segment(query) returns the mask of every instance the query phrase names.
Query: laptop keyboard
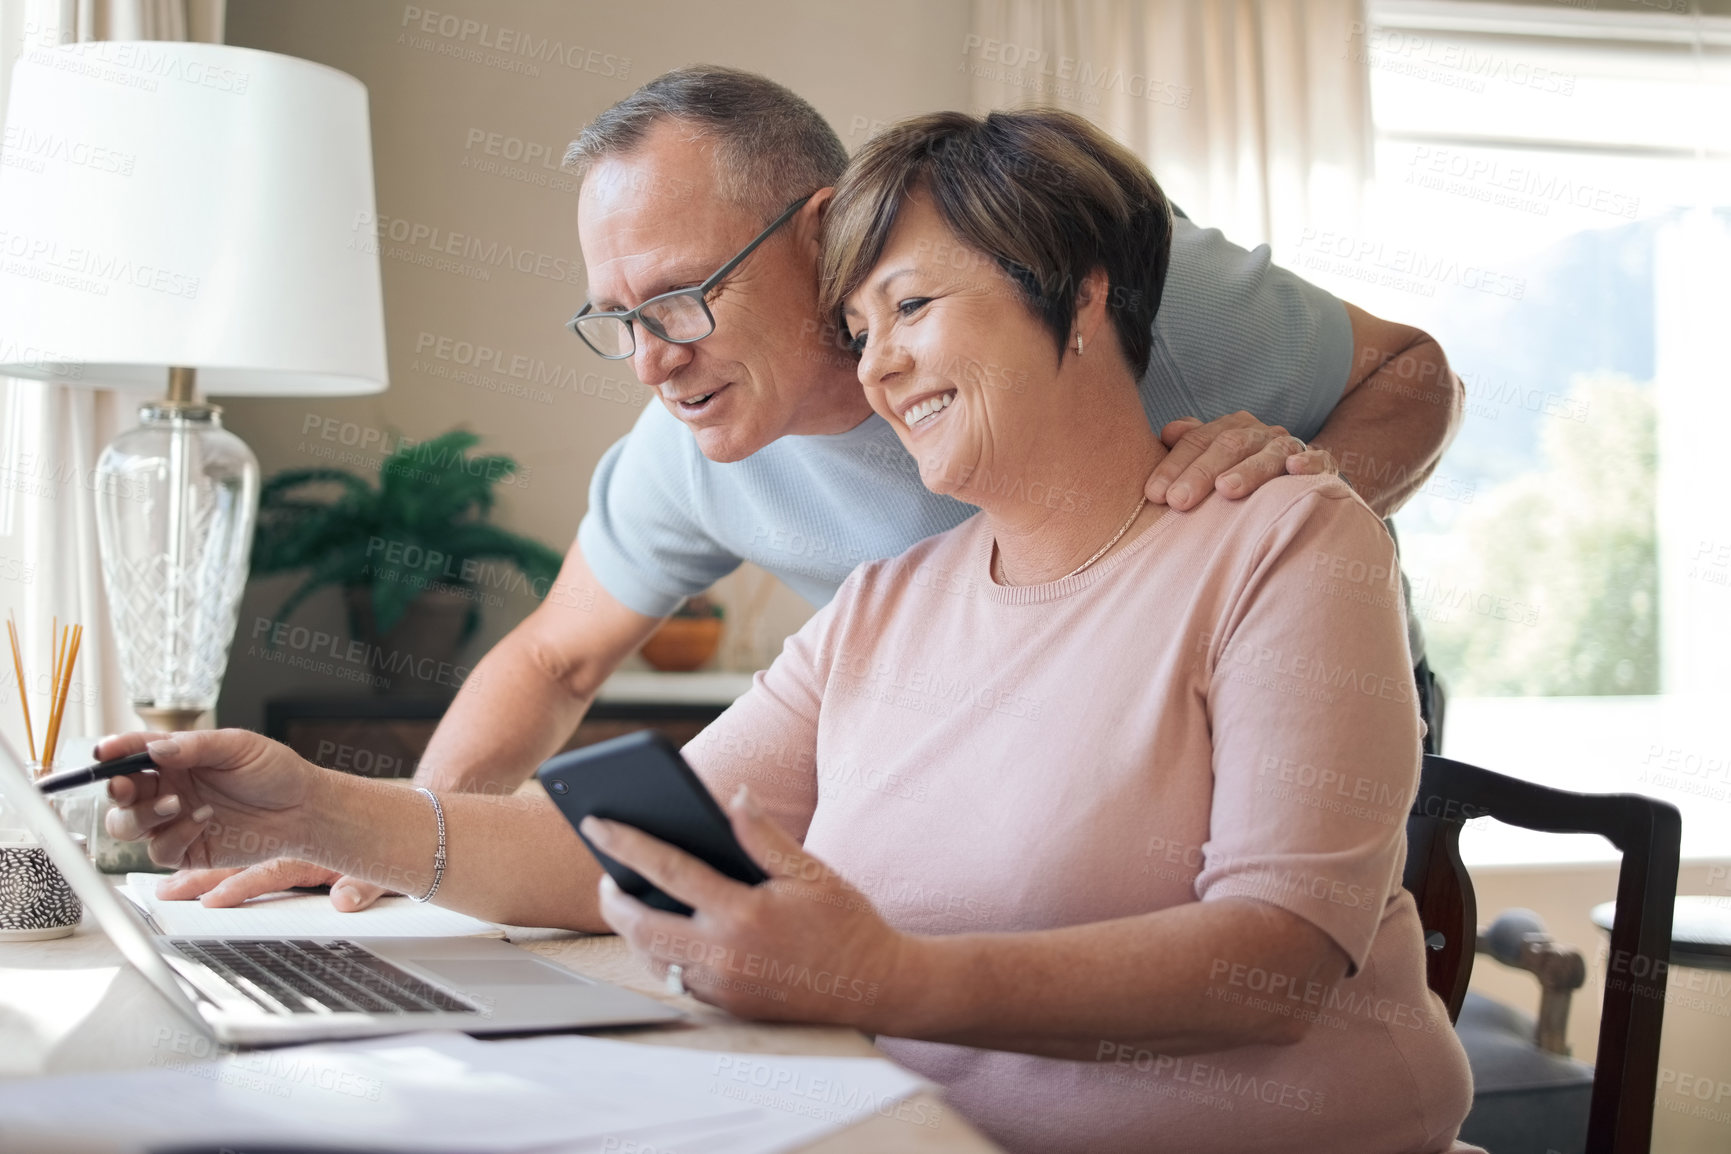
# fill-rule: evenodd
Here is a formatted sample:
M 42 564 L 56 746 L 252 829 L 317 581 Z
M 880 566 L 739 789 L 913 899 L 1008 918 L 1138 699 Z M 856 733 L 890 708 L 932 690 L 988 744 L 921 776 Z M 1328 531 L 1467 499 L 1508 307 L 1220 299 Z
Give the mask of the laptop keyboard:
M 187 958 L 210 969 L 263 1008 L 275 1014 L 323 1014 L 343 1012 L 382 1014 L 441 1011 L 475 1013 L 480 1009 L 390 963 L 351 941 L 273 940 L 203 940 L 169 939 L 166 943 Z

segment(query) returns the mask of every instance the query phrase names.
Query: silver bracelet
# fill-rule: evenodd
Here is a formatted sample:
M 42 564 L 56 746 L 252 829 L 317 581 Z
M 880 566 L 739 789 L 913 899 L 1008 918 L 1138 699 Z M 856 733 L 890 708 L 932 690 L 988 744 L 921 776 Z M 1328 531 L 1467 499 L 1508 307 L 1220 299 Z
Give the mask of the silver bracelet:
M 424 787 L 416 787 L 416 792 L 422 793 L 432 802 L 437 822 L 437 846 L 434 862 L 433 880 L 427 893 L 421 897 L 410 897 L 413 901 L 424 904 L 432 900 L 440 885 L 446 862 L 446 827 L 441 804 L 438 798 L 431 790 Z

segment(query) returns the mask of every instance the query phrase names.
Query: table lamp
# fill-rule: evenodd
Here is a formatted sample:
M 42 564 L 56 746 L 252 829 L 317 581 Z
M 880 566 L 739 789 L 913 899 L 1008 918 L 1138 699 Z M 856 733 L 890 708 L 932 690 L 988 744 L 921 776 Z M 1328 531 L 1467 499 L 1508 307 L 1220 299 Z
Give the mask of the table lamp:
M 222 427 L 221 410 L 197 395 L 330 396 L 379 392 L 387 381 L 367 98 L 362 83 L 330 67 L 272 53 L 203 43 L 105 41 L 30 50 L 15 66 L 0 166 L 0 374 L 90 386 L 166 386 L 166 396 L 140 407 L 140 424 L 106 446 L 93 477 L 104 584 L 115 625 L 121 669 L 134 708 L 151 728 L 186 729 L 217 701 L 247 571 L 259 489 L 258 461 L 242 441 Z

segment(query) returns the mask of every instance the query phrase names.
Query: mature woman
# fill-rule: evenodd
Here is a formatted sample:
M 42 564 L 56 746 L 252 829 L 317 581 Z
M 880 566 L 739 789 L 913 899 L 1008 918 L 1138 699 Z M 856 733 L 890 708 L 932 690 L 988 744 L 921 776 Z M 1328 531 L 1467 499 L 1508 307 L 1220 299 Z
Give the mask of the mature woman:
M 1448 1150 L 1471 1096 L 1465 1061 L 1439 1001 L 1426 990 L 1417 911 L 1399 884 L 1420 742 L 1391 543 L 1378 519 L 1336 478 L 1279 479 L 1242 502 L 1210 501 L 1182 514 L 1145 503 L 1143 484 L 1164 454 L 1137 401 L 1168 251 L 1170 207 L 1136 159 L 1077 117 L 1030 113 L 917 117 L 870 143 L 850 167 L 827 212 L 824 287 L 860 354 L 859 375 L 875 411 L 898 430 L 929 487 L 979 506 L 980 515 L 892 560 L 862 565 L 743 698 L 685 751 L 773 881 L 745 888 L 635 830 L 591 819 L 586 833 L 698 912 L 689 920 L 646 908 L 611 885 L 543 803 L 471 796 L 444 798 L 449 844 L 439 901 L 502 922 L 616 929 L 660 972 L 676 965 L 693 993 L 743 1016 L 848 1023 L 874 1033 L 890 1056 L 944 1084 L 952 1104 L 1012 1150 Z M 152 743 L 161 774 L 115 782 L 117 834 L 152 837 L 152 857 L 172 866 L 240 864 L 285 851 L 340 869 L 362 859 L 388 863 L 408 893 L 430 885 L 435 823 L 424 798 L 312 767 L 259 737 L 227 730 Z M 105 745 L 104 757 L 145 742 L 136 734 Z

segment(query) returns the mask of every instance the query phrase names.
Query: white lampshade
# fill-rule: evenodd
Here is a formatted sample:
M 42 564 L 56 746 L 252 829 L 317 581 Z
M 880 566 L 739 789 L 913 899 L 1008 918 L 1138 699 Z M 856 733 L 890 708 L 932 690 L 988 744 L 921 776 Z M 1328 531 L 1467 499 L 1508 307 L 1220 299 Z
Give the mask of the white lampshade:
M 301 59 L 231 46 L 156 41 L 99 42 L 29 50 L 15 66 L 0 166 L 0 375 L 163 389 L 169 366 L 196 368 L 199 391 L 215 395 L 334 395 L 378 392 L 387 380 L 367 96 L 363 84 L 345 73 Z

